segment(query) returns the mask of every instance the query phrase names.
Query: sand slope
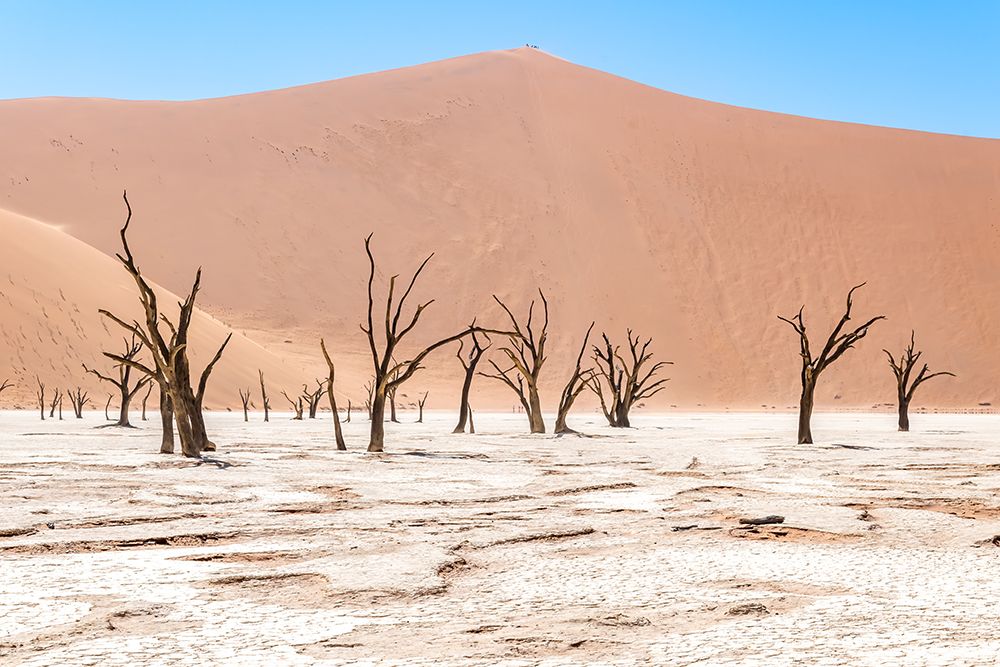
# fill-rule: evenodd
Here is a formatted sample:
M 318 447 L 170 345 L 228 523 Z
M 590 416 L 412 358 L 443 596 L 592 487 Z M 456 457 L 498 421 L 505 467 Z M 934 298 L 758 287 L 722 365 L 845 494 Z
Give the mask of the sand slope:
M 64 390 L 81 386 L 90 391 L 95 407 L 103 408 L 110 386 L 83 372 L 82 363 L 108 374 L 110 362 L 102 357 L 101 350 L 121 351 L 122 330 L 99 315 L 98 308 L 105 308 L 127 320 L 142 316 L 133 282 L 118 262 L 55 228 L 0 209 L 0 266 L 4 269 L 0 281 L 0 379 L 9 378 L 17 385 L 3 395 L 7 406 L 12 401 L 22 406 L 33 405 L 36 375 L 47 387 L 50 396 L 56 387 Z M 275 393 L 282 384 L 289 392 L 296 391 L 300 376 L 275 356 L 238 332 L 213 373 L 205 403 L 209 408 L 237 403 L 236 387 L 257 386 L 256 370 L 262 368 Z M 191 325 L 190 345 L 195 369 L 199 374 L 231 328 L 198 310 Z M 178 296 L 162 291 L 160 298 L 162 311 L 176 320 Z M 64 414 L 71 414 L 68 399 L 64 405 Z
M 16 100 L 0 103 L 0 207 L 61 225 L 66 232 L 107 253 L 115 249 L 121 187 L 128 186 L 141 223 L 135 233 L 149 274 L 174 291 L 182 291 L 196 262 L 210 270 L 203 306 L 267 345 L 317 361 L 315 338 L 326 335 L 345 364 L 344 386 L 362 386 L 365 348 L 357 326 L 363 315 L 365 264 L 361 238 L 373 229 L 386 272 L 405 272 L 431 250 L 439 252 L 419 296 L 436 298 L 424 336 L 450 332 L 478 313 L 481 321 L 497 314 L 488 297 L 493 290 L 523 307 L 536 285 L 546 288 L 554 307 L 547 401 L 553 403 L 577 341 L 591 319 L 620 335 L 627 325 L 657 337 L 657 349 L 678 362 L 662 404 L 785 407 L 797 401 L 797 342 L 775 314 L 792 314 L 805 301 L 807 323 L 818 336 L 835 320 L 848 286 L 867 279 L 869 286 L 858 298 L 858 315 L 882 312 L 890 318 L 823 379 L 820 404 L 865 406 L 893 400 L 892 379 L 878 349 L 901 346 L 913 326 L 932 366 L 957 371 L 959 379 L 935 381 L 922 390 L 923 402 L 958 407 L 997 400 L 1000 271 L 1000 142 L 820 121 L 736 108 L 678 96 L 572 64 L 528 48 L 469 56 L 415 67 L 261 94 L 183 103 L 69 99 Z M 432 388 L 440 406 L 453 399 L 456 361 L 443 356 L 414 386 Z M 483 383 L 476 400 L 499 408 L 512 403 L 506 393 Z

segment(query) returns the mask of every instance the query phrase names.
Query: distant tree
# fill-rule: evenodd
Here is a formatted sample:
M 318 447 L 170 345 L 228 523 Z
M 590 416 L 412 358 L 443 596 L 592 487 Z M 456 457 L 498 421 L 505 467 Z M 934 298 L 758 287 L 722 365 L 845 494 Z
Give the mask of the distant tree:
M 264 415 L 264 423 L 269 421 L 270 404 L 265 385 L 264 376 L 262 370 L 259 370 L 259 380 L 261 392 Z
M 120 397 L 119 419 L 114 426 L 132 428 L 129 419 L 129 408 L 132 400 L 138 392 L 152 382 L 152 377 L 148 375 L 143 376 L 133 385 L 131 381 L 133 367 L 125 363 L 120 362 L 114 365 L 118 373 L 114 377 L 103 374 L 95 369 L 90 369 L 83 363 L 83 367 L 86 372 L 111 385 L 117 389 Z M 133 333 L 130 341 L 124 340 L 124 351 L 121 358 L 131 361 L 137 359 L 142 349 L 142 345 Z
M 911 331 L 910 341 L 897 362 L 892 353 L 885 349 L 883 351 L 887 357 L 897 383 L 898 421 L 898 430 L 904 432 L 909 430 L 909 424 L 908 409 L 916 389 L 923 383 L 933 378 L 941 376 L 948 376 L 955 377 L 954 373 L 946 371 L 933 373 L 928 373 L 930 367 L 925 363 L 914 378 L 913 373 L 922 354 L 922 351 L 915 351 L 915 331 Z
M 418 304 L 408 323 L 401 322 L 403 308 L 416 282 L 433 255 L 428 256 L 419 266 L 399 300 L 394 304 L 395 275 L 390 278 L 385 304 L 385 323 L 381 346 L 377 340 L 374 322 L 374 282 L 376 271 L 376 262 L 371 250 L 371 234 L 365 240 L 365 248 L 369 263 L 367 323 L 360 326 L 368 338 L 374 372 L 371 405 L 371 428 L 368 452 L 380 452 L 384 451 L 384 426 L 386 399 L 419 370 L 423 361 L 435 350 L 484 329 L 471 325 L 462 331 L 432 343 L 408 359 L 397 363 L 392 361 L 401 342 L 416 326 L 425 309 L 432 304 L 433 300 Z
M 328 367 L 328 377 L 325 385 L 329 401 L 334 424 L 335 440 L 336 446 L 339 451 L 346 451 L 346 445 L 343 434 L 339 416 L 335 393 L 335 365 L 325 346 L 325 341 L 321 339 L 320 344 L 323 355 Z M 350 401 L 349 403 L 347 420 L 350 421 Z
M 303 385 L 302 398 L 307 407 L 307 414 L 310 419 L 315 419 L 317 415 L 321 398 L 326 391 L 325 381 L 316 379 L 318 387 L 314 390 L 310 390 L 306 384 Z
M 514 330 L 508 336 L 508 344 L 499 349 L 506 356 L 511 366 L 503 368 L 491 359 L 489 363 L 494 369 L 496 373 L 479 373 L 485 377 L 501 381 L 513 391 L 527 414 L 531 433 L 545 433 L 546 429 L 542 413 L 538 389 L 538 383 L 541 370 L 546 360 L 545 349 L 549 319 L 548 303 L 543 292 L 538 290 L 543 306 L 544 320 L 541 328 L 537 333 L 533 328 L 534 300 L 530 303 L 527 318 L 523 326 L 519 322 L 510 309 L 495 294 L 493 297 L 507 315 Z
M 674 362 L 662 361 L 649 365 L 654 356 L 649 349 L 652 337 L 642 342 L 638 335 L 633 336 L 632 329 L 627 329 L 627 339 L 629 351 L 627 356 L 621 356 L 618 346 L 614 346 L 607 335 L 602 333 L 603 346 L 593 346 L 593 355 L 597 368 L 586 383 L 599 399 L 603 413 L 611 427 L 630 428 L 630 411 L 636 405 L 662 391 L 669 378 L 654 379 L 662 368 Z
M 40 417 L 43 422 L 45 418 L 46 403 L 45 398 L 45 386 L 36 375 L 36 381 L 38 388 L 36 395 L 40 408 Z
M 418 399 L 418 406 L 419 414 L 418 418 L 417 423 L 423 423 L 423 412 L 424 408 L 429 392 L 425 392 L 422 398 Z
M 141 405 L 141 421 L 147 421 L 147 403 L 153 388 L 154 384 L 152 381 L 147 384 L 147 390 L 142 400 Z
M 581 370 L 582 360 L 589 342 L 589 337 L 594 326 L 594 322 L 592 322 L 585 335 L 572 373 L 562 392 L 554 432 L 558 434 L 569 434 L 577 432 L 567 425 L 567 417 L 576 399 L 583 390 L 587 388 L 589 382 L 594 373 L 593 369 Z
M 244 417 L 244 421 L 247 422 L 249 421 L 248 415 L 251 398 L 251 391 L 248 387 L 245 393 L 242 388 L 238 389 L 241 401 Z
M 464 433 L 469 415 L 469 397 L 473 380 L 478 365 L 485 352 L 492 346 L 492 342 L 488 336 L 483 336 L 487 344 L 483 346 L 475 332 L 471 337 L 471 346 L 468 352 L 464 354 L 464 340 L 460 342 L 456 355 L 462 365 L 465 372 L 461 395 L 458 425 L 454 428 L 453 433 Z
M 75 417 L 79 419 L 83 419 L 83 410 L 85 406 L 90 400 L 87 393 L 82 391 L 82 389 L 78 386 L 75 391 L 76 392 L 68 390 L 67 391 Z
M 297 397 L 297 400 L 293 400 L 283 389 L 282 394 L 291 405 L 294 413 L 293 420 L 302 420 L 304 408 L 302 397 Z
M 56 388 L 53 396 L 50 402 L 50 407 L 49 418 L 55 418 L 58 410 L 58 419 L 62 421 L 62 411 L 63 397 L 60 389 Z
M 818 357 L 813 357 L 803 318 L 803 305 L 794 318 L 777 317 L 790 325 L 800 337 L 801 375 L 802 390 L 800 400 L 798 432 L 798 444 L 813 444 L 811 429 L 811 417 L 814 405 L 814 397 L 817 380 L 822 372 L 839 358 L 858 341 L 866 336 L 870 327 L 886 317 L 881 315 L 872 318 L 856 328 L 845 332 L 845 327 L 851 319 L 854 292 L 867 283 L 862 283 L 850 289 L 848 293 L 845 312 L 829 337 Z

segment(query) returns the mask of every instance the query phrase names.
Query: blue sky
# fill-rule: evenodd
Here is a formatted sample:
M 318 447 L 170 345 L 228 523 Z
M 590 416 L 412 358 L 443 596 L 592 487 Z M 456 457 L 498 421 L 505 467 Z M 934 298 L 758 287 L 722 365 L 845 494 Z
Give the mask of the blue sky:
M 823 118 L 978 136 L 1000 137 L 1000 1 L 783 1 L 775 0 L 606 2 L 508 1 L 349 2 L 133 0 L 0 0 L 0 98 L 58 95 L 156 99 L 193 99 L 277 88 L 413 64 L 480 51 L 517 47 L 528 41 L 569 60 L 683 94 L 739 105 Z

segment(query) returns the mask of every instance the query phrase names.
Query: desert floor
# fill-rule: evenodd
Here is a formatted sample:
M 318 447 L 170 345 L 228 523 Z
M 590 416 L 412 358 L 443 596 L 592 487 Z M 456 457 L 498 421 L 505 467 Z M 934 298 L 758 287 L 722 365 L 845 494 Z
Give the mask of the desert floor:
M 385 456 L 364 454 L 364 420 L 347 425 L 350 452 L 333 450 L 330 417 L 296 423 L 283 414 L 245 425 L 238 414 L 212 414 L 208 423 L 220 450 L 203 462 L 159 454 L 155 420 L 129 431 L 92 428 L 104 415 L 41 423 L 33 413 L 0 413 L 0 663 L 30 665 L 238 664 L 247 665 L 367 664 L 946 665 L 997 664 L 1000 644 L 1000 416 L 913 415 L 913 433 L 896 433 L 892 414 L 818 414 L 814 419 L 817 446 L 794 445 L 795 415 L 731 414 L 647 415 L 628 431 L 605 428 L 593 414 L 574 420 L 590 437 L 525 436 L 526 419 L 518 415 L 481 415 L 478 435 L 450 435 L 453 415 L 431 413 L 424 424 L 390 425 Z M 783 514 L 781 525 L 740 530 L 738 518 Z

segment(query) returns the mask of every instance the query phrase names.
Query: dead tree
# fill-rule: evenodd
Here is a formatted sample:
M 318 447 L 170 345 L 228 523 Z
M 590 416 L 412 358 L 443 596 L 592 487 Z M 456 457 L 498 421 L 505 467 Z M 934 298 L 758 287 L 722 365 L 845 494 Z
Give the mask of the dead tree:
M 58 419 L 62 421 L 62 408 L 63 396 L 60 389 L 56 388 L 53 396 L 50 402 L 50 410 L 49 415 L 50 419 L 55 417 L 58 408 Z
M 795 317 L 789 318 L 778 316 L 778 318 L 792 326 L 800 340 L 801 374 L 801 391 L 797 442 L 804 445 L 813 443 L 811 428 L 811 415 L 813 410 L 815 389 L 819 375 L 830 365 L 838 359 L 858 341 L 866 336 L 870 327 L 876 322 L 886 318 L 881 315 L 871 318 L 858 327 L 845 332 L 845 327 L 851 319 L 854 292 L 867 283 L 861 283 L 848 291 L 845 312 L 830 335 L 818 357 L 813 358 L 803 318 L 803 305 Z
M 151 387 L 152 377 L 146 374 L 131 387 L 131 376 L 134 368 L 126 363 L 118 363 L 115 367 L 117 371 L 117 377 L 105 375 L 82 364 L 85 371 L 110 384 L 118 390 L 120 399 L 119 419 L 113 426 L 132 428 L 129 419 L 129 409 L 132 398 L 149 383 Z M 125 348 L 121 358 L 131 361 L 137 359 L 142 349 L 142 345 L 133 333 L 131 340 L 124 340 Z
M 471 349 L 464 355 L 464 340 L 460 342 L 459 348 L 456 355 L 463 367 L 465 374 L 462 389 L 458 425 L 453 429 L 453 433 L 465 433 L 466 422 L 469 417 L 469 397 L 477 366 L 485 352 L 493 345 L 488 336 L 484 336 L 487 344 L 483 346 L 476 334 L 471 334 Z
M 895 376 L 897 385 L 898 415 L 898 430 L 905 432 L 909 430 L 908 408 L 915 391 L 922 383 L 935 377 L 944 376 L 956 377 L 953 373 L 946 371 L 927 374 L 930 368 L 925 363 L 914 378 L 913 371 L 922 355 L 922 351 L 915 351 L 915 332 L 911 330 L 910 342 L 901 355 L 898 362 L 888 350 L 883 349 Z
M 174 449 L 174 424 L 172 400 L 164 378 L 158 376 L 156 380 L 158 384 L 159 404 L 159 411 L 161 419 L 161 444 L 160 453 L 167 454 L 173 453 Z
M 250 402 L 251 398 L 251 390 L 248 388 L 245 393 L 242 389 L 238 389 L 242 404 L 244 416 L 244 421 L 247 422 L 249 421 L 248 415 Z
M 288 396 L 286 392 L 282 390 L 282 394 L 290 404 L 292 406 L 294 413 L 293 420 L 303 420 L 304 405 L 302 397 L 299 397 L 295 400 Z
M 346 421 L 346 423 L 351 423 L 352 403 L 349 397 L 348 401 Z
M 262 370 L 259 370 L 259 380 L 261 392 L 264 415 L 264 422 L 269 422 L 269 413 L 271 405 L 270 406 L 269 398 L 267 394 Z
M 475 429 L 473 417 L 473 413 L 471 405 L 468 406 L 469 426 L 469 434 L 475 434 Z
M 74 392 L 69 390 L 65 391 L 68 396 L 76 418 L 81 419 L 83 418 L 83 411 L 84 407 L 90 400 L 87 393 L 82 391 L 82 390 L 79 386 Z
M 326 388 L 334 423 L 335 439 L 337 450 L 342 451 L 346 451 L 346 444 L 343 436 L 335 395 L 335 366 L 329 354 L 325 345 L 325 341 L 321 339 L 320 345 L 325 360 L 328 366 L 328 378 L 326 384 Z M 350 421 L 350 403 L 349 401 L 347 421 Z
M 536 334 L 533 328 L 534 299 L 530 304 L 525 326 L 521 326 L 512 312 L 497 296 L 492 296 L 506 313 L 514 329 L 508 339 L 508 345 L 499 348 L 511 364 L 509 368 L 503 368 L 491 359 L 489 362 L 496 372 L 492 373 L 479 373 L 485 377 L 498 380 L 505 384 L 516 394 L 528 417 L 531 433 L 546 433 L 538 391 L 538 377 L 546 359 L 545 350 L 549 320 L 548 304 L 543 292 L 539 290 L 543 306 L 544 318 L 541 330 Z
M 653 379 L 663 367 L 674 363 L 667 361 L 656 362 L 647 368 L 654 355 L 648 350 L 653 338 L 641 343 L 640 337 L 627 329 L 629 352 L 627 359 L 619 353 L 619 347 L 612 344 L 608 336 L 602 333 L 603 347 L 595 345 L 593 349 L 593 358 L 596 364 L 596 369 L 587 384 L 599 399 L 603 413 L 611 427 L 630 428 L 630 411 L 638 403 L 649 398 L 663 390 L 670 378 Z
M 595 323 L 592 322 L 586 333 L 578 355 L 572 375 L 564 387 L 561 394 L 554 433 L 559 434 L 567 434 L 578 433 L 568 426 L 566 420 L 573 405 L 580 393 L 586 389 L 594 371 L 589 368 L 581 371 L 582 360 L 587 349 L 589 338 Z
M 179 315 L 176 324 L 159 310 L 156 293 L 142 275 L 136 264 L 127 239 L 132 213 L 127 194 L 123 195 L 128 214 L 120 233 L 122 249 L 116 256 L 136 284 L 145 318 L 144 325 L 134 319 L 130 324 L 106 310 L 100 310 L 101 314 L 137 336 L 152 357 L 153 364 L 146 365 L 136 360 L 106 352 L 105 356 L 119 363 L 127 365 L 158 381 L 161 391 L 168 393 L 183 455 L 190 457 L 199 457 L 202 451 L 213 451 L 216 447 L 207 436 L 202 407 L 208 378 L 232 337 L 231 333 L 225 338 L 212 360 L 201 373 L 197 390 L 193 388 L 189 356 L 188 335 L 197 295 L 200 289 L 201 269 L 197 270 L 190 293 L 179 305 Z M 163 325 L 168 329 L 166 336 L 161 329 Z
M 111 421 L 109 410 L 111 402 L 113 399 L 113 394 L 109 393 L 105 408 L 105 415 L 106 421 Z
M 372 418 L 372 400 L 374 392 L 374 380 L 369 380 L 364 386 L 366 393 L 367 398 L 365 402 L 365 407 L 370 421 Z
M 371 250 L 371 234 L 365 240 L 365 248 L 370 264 L 368 292 L 367 325 L 362 324 L 361 328 L 367 336 L 372 357 L 374 373 L 371 407 L 371 428 L 368 452 L 382 452 L 384 445 L 384 416 L 387 396 L 408 380 L 421 368 L 421 364 L 431 352 L 441 347 L 457 341 L 476 331 L 487 331 L 473 325 L 460 332 L 437 341 L 426 347 L 411 358 L 397 363 L 393 362 L 399 344 L 416 326 L 421 315 L 433 300 L 419 304 L 407 323 L 401 323 L 402 311 L 415 283 L 433 255 L 428 256 L 420 265 L 393 309 L 395 284 L 397 276 L 390 277 L 385 306 L 385 322 L 382 350 L 378 346 L 374 322 L 374 283 L 376 271 L 376 262 Z
M 394 389 L 387 391 L 387 397 L 389 402 L 390 410 L 389 421 L 393 423 L 399 423 L 397 416 L 395 396 L 396 396 L 396 388 L 392 388 Z
M 154 385 L 151 380 L 147 385 L 147 391 L 142 400 L 141 405 L 141 421 L 147 421 L 147 403 L 152 391 Z
M 36 381 L 38 388 L 36 395 L 40 408 L 40 417 L 43 422 L 45 419 L 45 412 L 46 408 L 45 395 L 45 385 L 36 376 Z
M 425 392 L 422 398 L 418 399 L 418 409 L 419 411 L 417 423 L 423 423 L 423 411 L 429 392 Z
M 318 386 L 316 390 L 310 391 L 307 384 L 303 384 L 302 398 L 308 408 L 307 412 L 310 419 L 315 419 L 317 415 L 321 398 L 325 392 L 325 380 L 316 380 Z

